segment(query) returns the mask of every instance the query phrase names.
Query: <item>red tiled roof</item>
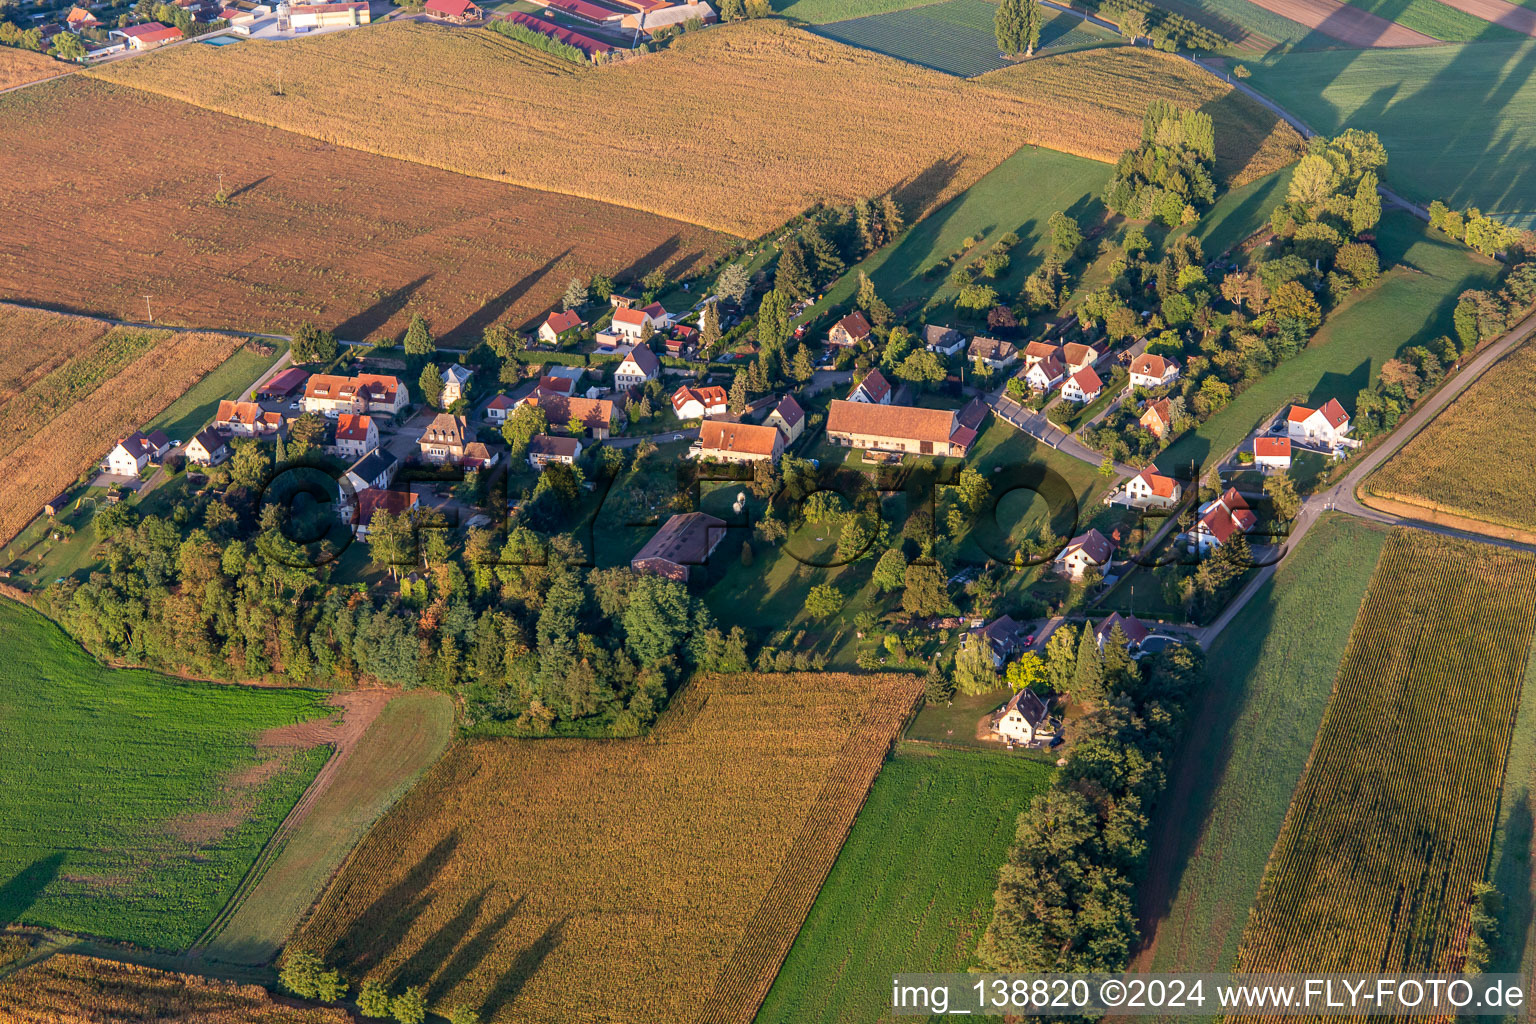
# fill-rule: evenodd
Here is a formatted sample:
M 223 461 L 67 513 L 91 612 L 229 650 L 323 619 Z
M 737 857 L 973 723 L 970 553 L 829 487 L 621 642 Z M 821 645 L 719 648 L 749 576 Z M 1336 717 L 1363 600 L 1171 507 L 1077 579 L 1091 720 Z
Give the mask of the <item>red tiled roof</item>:
M 368 434 L 368 430 L 373 425 L 369 416 L 357 414 L 342 414 L 337 418 L 336 440 L 366 441 Z
M 1166 426 L 1171 425 L 1171 401 L 1166 398 L 1147 403 L 1142 418 L 1143 422 L 1149 413 L 1153 415 Z
M 1139 376 L 1147 376 L 1160 379 L 1165 376 L 1170 368 L 1177 369 L 1177 364 L 1159 355 L 1144 353 L 1133 360 L 1130 367 L 1130 373 Z
M 713 420 L 705 420 L 701 427 L 700 438 L 702 448 L 706 451 L 723 451 L 747 455 L 772 456 L 782 443 L 782 436 L 775 427 Z
M 611 52 L 615 47 L 591 37 L 564 28 L 550 21 L 520 12 L 497 14 L 497 18 L 520 25 L 548 36 L 560 42 L 579 48 L 589 55 L 595 52 Z
M 370 524 L 376 512 L 382 511 L 392 515 L 399 515 L 414 507 L 417 502 L 417 495 L 407 491 L 381 490 L 371 488 L 357 493 L 358 507 L 357 520 L 358 524 L 365 527 Z
M 947 443 L 955 430 L 955 413 L 948 410 L 850 402 L 833 400 L 830 405 L 826 427 L 828 434 L 843 433 L 867 437 Z
M 841 319 L 838 324 L 849 336 L 857 340 L 866 337 L 871 333 L 871 329 L 862 312 L 855 311 Z
M 654 302 L 644 308 L 643 311 L 655 320 L 662 320 L 668 318 L 668 313 L 660 302 Z
M 542 376 L 539 380 L 536 391 L 549 394 L 555 394 L 568 396 L 574 393 L 575 381 L 564 377 Z
M 461 18 L 466 16 L 476 6 L 468 0 L 427 0 L 425 7 L 426 11 L 452 17 Z
M 630 307 L 616 309 L 612 318 L 613 322 L 641 328 L 650 318 L 645 310 L 635 309 Z
M 1072 380 L 1086 396 L 1102 390 L 1103 382 L 1091 367 L 1085 367 L 1072 376 Z
M 1319 409 L 1330 425 L 1336 429 L 1340 427 L 1349 420 L 1349 416 L 1337 399 L 1331 399 Z
M 1257 437 L 1254 442 L 1255 455 L 1263 457 L 1289 457 L 1291 453 L 1291 441 L 1289 437 L 1276 438 L 1272 437 Z
M 1041 359 L 1060 356 L 1061 350 L 1059 346 L 1040 341 L 1030 341 L 1024 349 L 1025 356 L 1032 359 Z
M 548 316 L 545 322 L 557 335 L 580 326 L 582 322 L 579 315 L 575 311 L 554 312 Z
M 660 368 L 659 360 L 653 351 L 644 344 L 639 344 L 629 351 L 619 366 L 623 367 L 624 363 L 632 363 L 644 374 L 648 376 L 655 374 Z
M 612 20 L 617 21 L 623 17 L 623 13 L 582 0 L 545 0 L 546 7 L 562 11 L 592 21 L 600 23 Z
M 1141 471 L 1137 478 L 1143 481 L 1154 495 L 1166 498 L 1173 498 L 1177 484 L 1173 478 L 1168 477 L 1157 474 L 1149 468 Z
M 499 394 L 487 404 L 487 409 L 491 409 L 504 410 L 513 408 L 517 403 L 511 396 L 504 394 Z
M 879 369 L 875 368 L 870 370 L 868 374 L 855 386 L 850 396 L 862 389 L 868 394 L 871 400 L 878 403 L 891 394 L 891 386 Z
M 678 412 L 691 401 L 698 401 L 706 410 L 723 407 L 727 404 L 728 396 L 725 389 L 719 386 L 694 387 L 685 385 L 675 391 L 671 399 L 674 410 Z
M 140 41 L 147 42 L 158 42 L 182 38 L 182 32 L 180 28 L 172 26 L 153 24 L 134 26 L 120 30 L 123 34 Z

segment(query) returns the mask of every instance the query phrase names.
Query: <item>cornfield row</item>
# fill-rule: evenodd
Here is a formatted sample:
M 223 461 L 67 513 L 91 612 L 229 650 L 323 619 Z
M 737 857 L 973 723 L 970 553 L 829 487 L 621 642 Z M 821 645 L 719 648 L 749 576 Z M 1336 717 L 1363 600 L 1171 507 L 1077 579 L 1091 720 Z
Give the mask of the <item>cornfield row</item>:
M 1270 861 L 1239 953 L 1240 970 L 1255 972 L 1455 972 L 1461 968 L 1472 886 L 1482 878 L 1493 832 L 1504 764 L 1536 614 L 1536 560 L 1526 554 L 1400 529 L 1387 542 L 1349 641 L 1327 712 Z
M 239 347 L 239 340 L 221 335 L 177 333 L 137 358 L 110 379 L 64 411 L 0 459 L 0 479 L 6 482 L 0 497 L 0 545 L 8 542 L 37 514 L 42 504 L 65 488 L 106 454 L 115 441 L 146 423 Z
M 199 1024 L 346 1024 L 352 1017 L 339 1008 L 303 1008 L 279 1004 L 260 986 L 224 982 L 78 955 L 60 954 L 25 968 L 0 981 L 0 1019 L 10 1024 L 97 1024 L 104 1021 L 195 1021 Z
M 1536 412 L 1529 399 L 1536 387 L 1536 345 L 1522 344 L 1482 376 L 1387 461 L 1367 482 L 1370 493 L 1441 512 L 1460 515 L 1515 529 L 1536 530 L 1536 483 L 1527 469 L 1528 438 L 1536 427 Z
M 616 1021 L 692 1019 L 707 1000 L 723 1019 L 750 1019 L 807 910 L 896 731 L 921 690 L 915 679 L 823 675 L 718 677 L 694 683 L 648 738 L 620 741 L 477 741 L 459 744 L 361 843 L 295 940 L 354 976 L 382 978 L 395 985 L 424 984 L 437 1006 L 471 1005 L 488 1021 Z M 756 976 L 733 993 L 725 980 L 738 968 Z

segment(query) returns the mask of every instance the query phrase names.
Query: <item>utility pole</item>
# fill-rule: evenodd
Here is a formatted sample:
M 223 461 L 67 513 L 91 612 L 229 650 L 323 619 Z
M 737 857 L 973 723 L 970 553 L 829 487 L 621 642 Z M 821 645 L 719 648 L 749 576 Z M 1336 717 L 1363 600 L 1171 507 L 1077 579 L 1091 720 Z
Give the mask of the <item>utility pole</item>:
M 143 297 L 146 303 L 147 322 L 153 323 L 153 317 L 150 302 L 152 295 L 144 295 Z

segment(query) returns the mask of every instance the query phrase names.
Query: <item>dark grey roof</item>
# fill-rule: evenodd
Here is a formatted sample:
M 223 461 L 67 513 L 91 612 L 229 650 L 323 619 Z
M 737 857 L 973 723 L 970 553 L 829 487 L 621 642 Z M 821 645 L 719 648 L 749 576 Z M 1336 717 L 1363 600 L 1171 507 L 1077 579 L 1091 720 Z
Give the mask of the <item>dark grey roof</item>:
M 374 449 L 362 457 L 349 468 L 349 472 L 366 481 L 375 479 L 395 465 L 398 459 L 386 449 Z

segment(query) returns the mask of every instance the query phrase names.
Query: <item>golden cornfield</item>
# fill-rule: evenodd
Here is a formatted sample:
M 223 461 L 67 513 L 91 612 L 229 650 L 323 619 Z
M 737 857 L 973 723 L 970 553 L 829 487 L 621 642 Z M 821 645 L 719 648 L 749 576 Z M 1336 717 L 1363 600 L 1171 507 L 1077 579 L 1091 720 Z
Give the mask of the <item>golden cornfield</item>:
M 19 392 L 81 353 L 107 333 L 109 325 L 95 319 L 0 303 L 0 410 Z
M 1536 345 L 1523 343 L 1488 370 L 1377 470 L 1366 482 L 1368 493 L 1437 512 L 1462 516 L 1518 530 L 1536 531 L 1536 483 L 1529 469 L 1529 439 L 1536 426 L 1536 411 L 1529 397 L 1536 392 Z
M 278 1003 L 260 986 L 217 981 L 74 954 L 59 954 L 0 979 L 0 1019 L 10 1024 L 100 1024 L 107 1021 L 164 1022 L 178 1021 L 202 1024 L 348 1024 L 352 1018 L 340 1008 L 301 1008 Z
M 69 72 L 73 67 L 36 52 L 6 46 L 0 48 L 0 89 L 6 89 Z
M 165 337 L 68 408 L 52 409 L 52 418 L 23 439 L 0 459 L 0 478 L 6 485 L 0 492 L 0 545 L 8 542 L 37 515 L 43 503 L 60 492 L 104 456 L 114 443 L 151 419 L 238 348 L 241 340 L 222 335 L 166 332 Z M 15 404 L 28 402 L 28 389 L 0 405 L 0 418 Z M 33 384 L 35 388 L 47 383 L 48 377 Z M 88 360 L 97 349 L 78 357 Z
M 488 1021 L 751 1021 L 839 849 L 890 744 L 921 693 L 921 680 L 906 676 L 748 675 L 698 680 L 682 692 L 651 735 L 633 740 L 478 740 L 460 743 L 364 838 L 295 940 L 355 978 L 374 977 L 395 986 L 424 983 L 435 1006 L 471 1005 Z
M 227 47 L 182 47 L 85 73 L 332 143 L 463 173 L 618 204 L 748 237 L 766 232 L 817 201 L 846 202 L 895 190 L 912 219 L 968 187 L 1026 141 L 1108 161 L 1137 142 L 1144 103 L 1152 95 L 1174 96 L 1196 106 L 1228 91 L 1169 57 L 1100 57 L 1096 51 L 1051 57 L 970 82 L 831 41 L 773 20 L 730 24 L 683 37 L 666 52 L 597 69 L 563 63 L 494 33 L 406 22 L 276 44 L 255 41 Z M 1280 153 L 1295 135 L 1254 104 L 1223 101 L 1247 138 Z
M 1250 972 L 1459 972 L 1465 949 L 1472 887 L 1482 879 L 1496 819 L 1504 767 L 1536 616 L 1536 557 L 1416 530 L 1397 529 L 1388 538 L 1351 635 L 1317 739 L 1269 862 L 1239 953 L 1239 970 Z

